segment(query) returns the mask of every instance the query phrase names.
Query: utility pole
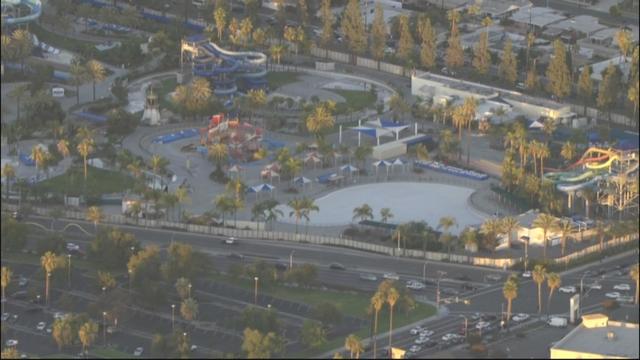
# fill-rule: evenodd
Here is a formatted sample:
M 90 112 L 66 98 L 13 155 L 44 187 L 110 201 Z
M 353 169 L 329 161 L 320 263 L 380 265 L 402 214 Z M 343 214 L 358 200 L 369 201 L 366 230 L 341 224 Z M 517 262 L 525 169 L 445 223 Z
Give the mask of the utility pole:
M 441 276 L 446 274 L 446 272 L 442 271 L 438 271 L 437 285 L 436 300 L 436 304 L 437 310 L 439 310 L 440 294 L 440 284 Z

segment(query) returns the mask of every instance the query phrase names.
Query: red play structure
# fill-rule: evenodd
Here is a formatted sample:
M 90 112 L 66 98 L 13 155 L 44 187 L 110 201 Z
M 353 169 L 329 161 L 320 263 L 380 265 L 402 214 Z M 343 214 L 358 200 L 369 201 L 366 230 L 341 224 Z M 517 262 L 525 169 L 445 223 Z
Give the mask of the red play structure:
M 209 126 L 200 129 L 200 141 L 201 145 L 205 146 L 217 143 L 221 143 L 227 145 L 230 154 L 234 159 L 246 161 L 252 159 L 252 155 L 259 150 L 262 137 L 262 129 L 248 123 L 241 122 L 237 116 L 226 118 L 223 113 L 211 116 Z

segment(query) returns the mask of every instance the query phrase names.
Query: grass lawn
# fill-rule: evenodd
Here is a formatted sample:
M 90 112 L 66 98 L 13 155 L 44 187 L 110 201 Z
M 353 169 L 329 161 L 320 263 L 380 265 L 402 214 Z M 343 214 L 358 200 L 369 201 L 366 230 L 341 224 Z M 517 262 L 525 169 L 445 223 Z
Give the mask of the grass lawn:
M 88 165 L 88 173 L 86 183 L 87 196 L 92 197 L 98 197 L 103 194 L 116 193 L 122 192 L 133 187 L 134 180 L 130 176 L 118 172 L 95 168 Z M 82 166 L 76 166 L 70 168 L 66 173 L 46 180 L 36 186 L 46 192 L 52 192 L 77 196 L 83 194 L 83 190 L 85 186 L 84 174 Z
M 269 72 L 266 77 L 269 85 L 272 89 L 276 89 L 287 84 L 297 82 L 299 74 L 295 72 L 290 72 L 284 71 L 286 72 Z
M 347 113 L 350 111 L 359 111 L 366 108 L 374 108 L 377 100 L 377 96 L 368 91 L 352 90 L 347 90 L 335 89 L 331 91 L 345 98 L 346 102 L 341 102 L 336 105 L 336 113 L 341 114 Z

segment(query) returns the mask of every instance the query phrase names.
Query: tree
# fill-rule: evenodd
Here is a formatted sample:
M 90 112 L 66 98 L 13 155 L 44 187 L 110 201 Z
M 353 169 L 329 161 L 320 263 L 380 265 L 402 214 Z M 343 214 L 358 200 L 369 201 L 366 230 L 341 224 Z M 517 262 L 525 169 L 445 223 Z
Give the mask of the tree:
M 427 161 L 429 158 L 429 153 L 427 148 L 425 144 L 419 144 L 416 148 L 416 156 L 418 160 L 420 160 Z
M 58 257 L 54 253 L 50 252 L 46 252 L 41 258 L 41 265 L 45 272 L 45 296 L 46 304 L 49 305 L 49 292 L 50 278 L 52 273 L 60 264 Z
M 325 326 L 332 326 L 339 325 L 342 321 L 343 316 L 337 306 L 330 302 L 322 302 L 315 306 L 311 314 L 313 318 L 321 322 Z
M 359 1 L 357 0 L 349 0 L 349 1 L 343 13 L 342 18 L 341 28 L 350 50 L 356 54 L 362 54 L 366 47 L 367 43 L 366 34 Z
M 191 283 L 187 278 L 181 277 L 176 280 L 175 287 L 179 297 L 183 300 L 187 299 L 189 296 L 190 291 L 189 286 L 190 288 Z
M 93 153 L 94 149 L 94 144 L 93 139 L 89 138 L 84 138 L 77 146 L 77 150 L 79 154 L 83 157 L 84 173 L 84 178 L 86 182 L 87 176 L 87 159 L 89 155 Z
M 228 28 L 229 33 L 228 36 L 229 39 L 234 46 L 234 47 L 238 45 L 241 39 L 240 32 L 240 24 L 237 18 L 233 17 L 229 23 Z
M 233 211 L 233 206 L 234 198 L 226 195 L 218 195 L 214 200 L 214 205 L 218 212 L 219 211 L 222 215 L 222 219 L 223 225 L 225 222 L 225 214 L 230 213 Z
M 359 359 L 361 353 L 364 352 L 364 348 L 362 343 L 359 337 L 354 334 L 350 334 L 345 340 L 345 347 L 350 353 L 350 358 L 353 359 Z
M 88 349 L 95 340 L 98 330 L 98 325 L 94 322 L 90 320 L 81 326 L 78 332 L 78 336 L 80 341 L 82 345 L 82 349 L 83 353 L 86 353 Z
M 543 282 L 544 282 L 547 275 L 547 271 L 543 265 L 538 264 L 534 268 L 532 272 L 532 276 L 533 280 L 537 285 L 538 303 L 538 313 L 540 313 L 542 309 L 541 300 L 541 287 Z
M 496 237 L 502 230 L 502 224 L 499 219 L 487 219 L 481 226 L 480 231 L 484 236 L 484 240 L 485 240 L 484 244 L 485 248 L 495 252 L 496 245 Z
M 106 71 L 103 65 L 99 62 L 95 60 L 89 60 L 86 65 L 87 76 L 91 79 L 93 88 L 93 99 L 95 102 L 96 98 L 95 89 L 96 83 L 102 82 L 106 77 Z
M 364 163 L 366 159 L 372 152 L 372 147 L 367 145 L 361 145 L 363 146 L 358 146 L 354 151 L 354 158 L 358 161 L 361 166 L 361 168 L 364 168 Z
M 272 357 L 270 356 L 280 354 L 284 349 L 284 342 L 281 337 L 272 332 L 268 332 L 266 335 L 257 330 L 246 328 L 243 333 L 243 337 L 242 350 L 247 354 L 247 358 L 252 359 L 267 359 Z
M 571 90 L 571 75 L 567 64 L 566 53 L 566 48 L 559 38 L 553 42 L 554 52 L 552 58 L 547 68 L 546 74 L 548 81 L 548 91 L 550 92 L 559 99 L 561 99 L 570 94 Z
M 16 176 L 16 172 L 14 167 L 8 162 L 3 165 L 3 166 L 1 170 L 1 176 L 5 178 L 6 179 L 5 188 L 6 186 L 5 193 L 6 198 L 8 201 L 10 187 L 11 183 L 15 178 Z
M 503 81 L 507 82 L 509 85 L 513 85 L 517 79 L 518 76 L 517 71 L 517 59 L 514 55 L 512 49 L 512 41 L 508 38 L 505 43 L 502 56 L 501 61 L 499 68 L 499 74 Z
M 72 344 L 74 339 L 74 333 L 71 324 L 71 320 L 70 316 L 66 316 L 55 320 L 52 326 L 52 335 L 54 339 L 58 346 L 60 351 L 64 346 Z
M 583 111 L 586 115 L 586 108 L 589 103 L 593 101 L 593 82 L 591 78 L 591 66 L 585 65 L 582 70 L 579 78 L 578 83 L 577 89 L 578 97 L 583 100 L 584 104 L 584 109 Z
M 621 56 L 623 57 L 623 61 L 626 62 L 626 58 L 630 55 L 634 42 L 631 32 L 624 27 L 616 32 L 615 37 L 616 43 L 620 51 Z
M 485 27 L 485 31 L 480 35 L 479 43 L 474 47 L 474 58 L 472 64 L 478 73 L 483 76 L 487 74 L 491 64 L 491 55 L 489 51 L 488 40 L 488 28 L 492 23 L 491 17 L 487 17 L 482 21 L 482 25 Z
M 31 55 L 32 47 L 33 47 L 32 38 L 31 34 L 26 30 L 19 29 L 14 31 L 11 35 L 11 42 L 13 50 L 11 56 L 21 63 L 21 70 L 24 75 L 24 64 L 26 59 Z
M 525 81 L 525 85 L 526 89 L 532 91 L 538 89 L 539 84 L 537 72 L 536 67 L 536 60 L 534 60 L 533 64 L 527 72 Z
M 448 254 L 450 254 L 450 250 L 451 240 L 450 242 L 451 234 L 449 233 L 449 229 L 453 227 L 457 227 L 458 225 L 454 217 L 449 216 L 445 216 L 445 217 L 440 218 L 438 226 L 439 229 L 443 229 L 443 236 L 447 235 L 445 236 L 450 239 L 447 242 L 447 250 Z
M 24 85 L 18 85 L 13 88 L 8 94 L 8 96 L 16 100 L 16 122 L 20 123 L 21 115 L 21 101 L 23 97 L 27 94 L 29 90 L 29 86 L 26 84 L 22 84 Z
M 113 275 L 109 272 L 97 271 L 99 285 L 101 288 L 110 289 L 114 289 L 117 284 L 116 280 Z
M 387 223 L 388 220 L 394 217 L 393 213 L 392 213 L 390 208 L 381 208 L 380 210 L 380 214 L 381 220 L 383 223 Z
M 198 313 L 198 302 L 192 298 L 187 298 L 189 299 L 184 299 L 181 304 L 180 310 L 182 317 L 186 320 L 191 321 L 195 319 L 197 317 Z
M 252 121 L 252 117 L 255 111 L 256 110 L 262 108 L 266 103 L 267 99 L 265 91 L 262 89 L 252 89 L 248 91 L 247 96 L 249 100 L 250 110 L 251 108 L 250 115 L 250 121 Z
M 6 298 L 5 293 L 6 288 L 9 284 L 11 281 L 12 276 L 12 272 L 11 269 L 5 266 L 2 266 L 1 271 L 1 277 L 2 299 L 2 307 L 4 310 L 4 303 Z
M 561 285 L 561 279 L 560 277 L 557 273 L 551 272 L 547 274 L 547 284 L 549 288 L 549 295 L 548 299 L 547 312 L 548 312 L 550 308 L 550 304 L 554 291 L 560 287 Z
M 436 35 L 431 23 L 430 19 L 428 17 L 423 21 L 422 31 L 420 32 L 422 40 L 420 54 L 420 59 L 421 63 L 425 68 L 430 69 L 434 67 L 436 63 Z
M 637 305 L 639 301 L 640 286 L 639 265 L 637 262 L 635 265 L 631 266 L 629 273 L 630 278 L 636 282 L 635 297 L 635 304 Z
M 520 225 L 516 217 L 509 216 L 502 219 L 502 230 L 506 232 L 508 236 L 507 248 L 508 247 L 509 248 L 513 242 L 513 235 L 516 230 L 520 227 Z
M 256 28 L 258 29 L 255 29 L 252 36 L 254 45 L 260 48 L 264 47 L 265 44 L 267 40 L 267 33 L 264 29 L 260 28 Z
M 154 176 L 154 181 L 158 178 L 158 174 L 162 174 L 166 172 L 166 167 L 169 163 L 169 161 L 165 158 L 159 155 L 155 154 L 153 154 L 150 160 L 150 167 Z
M 636 118 L 638 111 L 640 103 L 640 81 L 637 73 L 635 76 L 633 76 L 628 88 L 627 97 L 629 101 L 633 104 L 633 118 Z
M 80 58 L 73 58 L 71 61 L 70 66 L 71 84 L 76 87 L 76 104 L 79 104 L 80 87 L 88 80 L 89 76 L 88 72 L 86 67 L 82 65 Z
M 100 208 L 95 206 L 92 206 L 87 209 L 86 218 L 87 220 L 92 222 L 97 234 L 97 226 L 102 220 L 104 216 L 101 209 Z
M 208 155 L 209 159 L 215 162 L 216 166 L 216 172 L 220 172 L 221 170 L 222 163 L 226 161 L 228 156 L 228 150 L 226 145 L 222 143 L 216 143 L 218 144 L 213 144 L 208 147 Z
M 562 146 L 560 154 L 563 159 L 568 163 L 575 158 L 577 151 L 576 144 L 570 141 L 566 141 Z
M 247 17 L 240 22 L 240 30 L 239 34 L 240 34 L 241 41 L 244 47 L 247 47 L 249 41 L 250 41 L 253 29 L 253 24 L 250 18 Z
M 360 221 L 363 221 L 368 219 L 371 220 L 373 219 L 373 211 L 371 207 L 367 204 L 366 203 L 361 206 L 353 209 L 353 216 L 352 220 L 360 219 Z
M 3 359 L 20 359 L 20 355 L 15 347 L 11 347 L 9 348 L 4 348 L 6 349 L 2 350 L 1 357 Z
M 571 221 L 567 220 L 560 220 L 557 227 L 561 235 L 561 256 L 565 255 L 566 246 L 566 242 L 568 237 L 572 232 L 573 228 Z
M 610 63 L 603 75 L 603 79 L 600 83 L 596 102 L 599 109 L 607 112 L 609 121 L 609 127 L 611 124 L 611 111 L 616 102 L 621 85 L 621 73 L 619 68 L 611 63 Z
M 298 16 L 300 24 L 304 27 L 308 26 L 309 18 L 309 8 L 307 2 L 307 0 L 298 0 L 298 7 L 297 5 L 298 12 Z
M 378 291 L 373 296 L 371 299 L 371 307 L 374 312 L 374 318 L 373 341 L 374 341 L 373 348 L 373 352 L 374 356 L 377 355 L 377 345 L 378 323 L 378 319 L 379 313 L 384 305 L 385 301 L 384 294 Z
M 326 331 L 323 326 L 319 323 L 311 320 L 305 320 L 302 327 L 300 337 L 303 344 L 309 347 L 314 348 L 321 346 L 326 343 Z
M 460 15 L 456 9 L 448 11 L 448 18 L 451 23 L 451 30 L 445 57 L 445 62 L 448 67 L 453 70 L 460 68 L 464 65 L 464 53 L 461 45 L 458 31 L 457 24 L 460 19 Z
M 553 216 L 545 213 L 541 213 L 534 221 L 532 226 L 542 228 L 543 232 L 543 243 L 544 241 L 543 257 L 546 262 L 547 256 L 547 250 L 548 242 L 547 235 L 550 230 L 555 230 L 557 227 L 557 219 Z
M 389 325 L 389 349 L 392 345 L 393 325 L 393 309 L 400 297 L 399 292 L 392 286 L 387 292 L 386 296 L 386 300 L 389 305 L 389 312 L 390 316 Z
M 294 198 L 288 202 L 288 205 L 292 210 L 289 215 L 289 217 L 294 216 L 295 214 L 296 222 L 296 233 L 298 233 L 298 226 L 299 222 L 303 216 L 304 212 L 304 203 L 302 199 Z
M 333 37 L 333 24 L 334 20 L 332 11 L 331 10 L 331 0 L 322 0 L 321 8 L 322 30 L 320 41 L 321 45 L 325 47 L 328 45 Z
M 333 127 L 335 123 L 335 119 L 332 113 L 335 109 L 335 103 L 331 101 L 327 101 L 329 102 L 324 102 L 317 105 L 316 106 L 313 111 L 306 119 L 306 124 L 308 131 L 314 134 L 318 140 L 323 139 L 325 131 Z
M 285 50 L 285 46 L 283 45 L 275 45 L 271 46 L 270 51 L 271 56 L 275 59 L 277 64 L 280 65 L 280 62 Z
M 370 50 L 373 58 L 378 61 L 382 60 L 384 56 L 384 52 L 386 44 L 387 34 L 387 30 L 386 23 L 384 19 L 384 11 L 380 3 L 376 3 L 375 10 L 374 18 L 373 22 L 371 26 L 371 45 Z
M 439 152 L 442 157 L 449 158 L 453 154 L 457 152 L 459 148 L 459 142 L 456 141 L 453 134 L 450 129 L 443 129 L 440 133 L 440 141 L 438 145 Z
M 405 61 L 406 65 L 410 62 L 413 56 L 415 45 L 414 40 L 411 34 L 409 27 L 409 20 L 408 16 L 404 15 L 400 15 L 399 19 L 400 27 L 400 37 L 398 43 L 398 56 Z
M 507 325 L 511 316 L 512 303 L 515 298 L 517 298 L 518 292 L 518 282 L 516 277 L 512 275 L 508 279 L 505 283 L 503 287 L 503 294 L 507 302 L 507 310 L 506 323 Z

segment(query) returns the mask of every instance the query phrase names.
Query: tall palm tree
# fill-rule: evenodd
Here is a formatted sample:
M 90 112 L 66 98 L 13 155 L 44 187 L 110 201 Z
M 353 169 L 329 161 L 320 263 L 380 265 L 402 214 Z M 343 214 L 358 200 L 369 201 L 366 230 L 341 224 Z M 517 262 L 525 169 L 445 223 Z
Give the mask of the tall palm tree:
M 57 144 L 56 146 L 58 151 L 63 158 L 65 158 L 69 156 L 70 155 L 69 142 L 68 140 L 64 139 L 60 139 Z
M 438 228 L 441 228 L 448 238 L 452 235 L 449 233 L 449 229 L 453 227 L 457 227 L 458 225 L 455 219 L 456 218 L 454 218 L 450 216 L 445 216 L 447 217 L 441 217 L 439 221 Z M 451 239 L 448 239 L 447 244 L 447 251 L 450 256 L 450 251 Z
M 223 226 L 225 223 L 225 214 L 230 213 L 233 211 L 233 205 L 234 207 L 233 201 L 235 200 L 231 197 L 226 195 L 219 195 L 215 198 L 214 198 L 213 202 L 216 208 L 222 215 L 222 220 Z
M 50 277 L 52 273 L 59 265 L 59 261 L 56 255 L 52 251 L 47 251 L 41 258 L 41 265 L 45 272 L 45 299 L 47 306 L 49 303 L 49 291 Z
M 256 110 L 262 108 L 266 104 L 267 100 L 266 94 L 263 89 L 251 89 L 247 94 L 251 111 L 250 112 L 250 123 L 252 120 L 253 115 Z
M 564 219 L 566 220 L 563 220 L 559 221 L 557 228 L 560 233 L 561 237 L 561 256 L 564 256 L 566 248 L 566 244 L 568 236 L 572 233 L 573 227 L 571 221 Z
M 265 223 L 267 224 L 271 223 L 271 224 L 279 218 L 284 216 L 283 211 L 277 207 L 280 205 L 278 201 L 273 199 L 269 199 L 264 202 L 264 206 L 265 218 Z
M 208 151 L 208 157 L 215 162 L 216 166 L 216 171 L 221 171 L 221 166 L 223 162 L 227 159 L 228 154 L 228 150 L 226 145 L 221 143 L 217 143 L 209 146 Z
M 373 209 L 366 203 L 361 206 L 353 209 L 353 216 L 352 220 L 360 219 L 360 221 L 363 221 L 369 219 L 373 219 Z
M 345 340 L 345 347 L 349 352 L 350 350 L 350 358 L 353 359 L 358 359 L 360 355 L 360 353 L 364 351 L 364 348 L 361 341 L 359 337 L 353 334 L 350 334 Z
M 197 301 L 192 298 L 188 298 L 188 299 L 183 300 L 181 304 L 180 310 L 182 317 L 186 320 L 191 321 L 197 318 L 199 305 L 198 305 Z
M 89 138 L 85 138 L 77 145 L 77 149 L 79 154 L 83 157 L 84 171 L 84 178 L 86 182 L 87 176 L 87 158 L 94 150 L 94 145 L 93 140 Z
M 549 294 L 547 308 L 547 313 L 549 312 L 550 306 L 550 302 L 552 298 L 553 292 L 561 286 L 561 279 L 560 277 L 557 273 L 551 272 L 547 274 L 547 284 L 549 288 Z
M 16 175 L 16 172 L 14 167 L 8 162 L 2 167 L 1 172 L 1 176 L 5 178 L 6 180 L 6 186 L 5 195 L 7 200 L 8 200 L 11 182 L 15 179 Z
M 95 340 L 97 334 L 99 329 L 97 324 L 94 321 L 90 320 L 83 324 L 80 328 L 78 332 L 78 336 L 80 341 L 82 345 L 82 350 L 83 354 L 86 354 L 88 349 Z
M 543 179 L 544 173 L 544 160 L 550 157 L 550 151 L 548 145 L 543 143 L 540 147 L 538 153 L 538 157 L 540 160 L 540 175 L 541 179 Z
M 639 301 L 640 286 L 639 267 L 640 265 L 637 263 L 631 267 L 630 270 L 629 274 L 632 279 L 636 282 L 635 299 L 635 304 L 637 305 Z
M 6 298 L 5 295 L 5 291 L 11 280 L 12 274 L 12 272 L 10 268 L 3 266 L 1 269 L 1 277 L 2 299 L 2 309 L 4 309 L 4 303 Z
M 503 294 L 507 302 L 507 315 L 505 321 L 507 325 L 511 316 L 512 305 L 513 299 L 517 298 L 518 292 L 518 282 L 516 276 L 510 276 L 503 286 Z
M 513 234 L 520 226 L 519 222 L 518 222 L 517 218 L 513 217 L 509 216 L 511 217 L 506 217 L 502 219 L 502 228 L 506 233 L 507 231 L 508 238 L 507 247 L 510 248 L 510 247 L 513 242 Z
M 97 228 L 98 224 L 102 221 L 104 215 L 103 215 L 102 211 L 99 207 L 95 206 L 92 206 L 87 209 L 86 218 L 87 220 L 92 222 L 94 225 L 94 227 L 97 234 Z
M 303 216 L 306 221 L 305 227 L 308 227 L 308 224 L 310 220 L 309 216 L 312 211 L 314 211 L 318 212 L 319 208 L 315 203 L 314 199 L 306 197 L 302 197 L 303 205 L 303 209 L 304 207 Z
M 286 48 L 285 45 L 275 45 L 271 46 L 270 51 L 271 57 L 275 59 L 277 64 L 280 65 L 280 62 Z
M 574 143 L 570 141 L 566 141 L 562 146 L 560 154 L 563 159 L 568 162 L 570 162 L 576 155 L 577 151 L 575 143 Z
M 152 155 L 149 166 L 150 165 L 152 172 L 154 175 L 154 182 L 157 177 L 158 177 L 158 173 L 162 173 L 165 171 L 166 167 L 169 163 L 169 161 L 165 158 L 159 155 L 156 154 Z
M 542 283 L 544 282 L 547 275 L 547 271 L 543 265 L 538 264 L 534 268 L 532 272 L 532 276 L 533 280 L 537 285 L 538 303 L 538 313 L 540 313 L 542 309 L 541 304 L 541 291 Z
M 179 219 L 183 218 L 182 217 L 182 204 L 189 203 L 190 203 L 191 199 L 190 200 L 188 189 L 185 187 L 180 187 L 176 188 L 175 194 L 177 202 L 179 205 Z
M 44 150 L 39 146 L 37 144 L 32 147 L 31 156 L 36 166 L 36 173 L 38 173 L 38 170 L 41 170 L 43 166 L 46 159 L 46 154 Z
M 82 65 L 81 61 L 77 58 L 73 58 L 71 61 L 70 66 L 71 84 L 76 87 L 76 104 L 79 104 L 79 98 L 80 90 L 79 92 L 80 87 L 88 80 L 89 76 L 88 72 L 86 67 Z
M 96 93 L 95 91 L 96 83 L 101 82 L 106 79 L 106 71 L 103 65 L 99 62 L 95 60 L 90 60 L 86 63 L 87 75 L 91 79 L 93 88 L 93 100 L 96 101 Z
M 292 208 L 292 210 L 289 215 L 289 217 L 294 216 L 295 216 L 296 220 L 296 235 L 298 232 L 298 226 L 299 222 L 303 216 L 304 214 L 305 208 L 305 204 L 303 200 L 303 199 L 294 198 L 288 202 L 288 206 Z
M 557 220 L 554 216 L 544 213 L 542 213 L 534 220 L 533 225 L 535 227 L 540 227 L 543 231 L 543 245 L 544 243 L 543 252 L 543 258 L 546 262 L 547 256 L 547 252 L 548 242 L 547 235 L 549 231 L 554 231 L 557 227 Z
M 400 295 L 398 291 L 393 287 L 391 287 L 387 292 L 387 298 L 386 300 L 389 305 L 390 316 L 389 335 L 389 348 L 390 350 L 392 345 L 393 325 L 393 309 L 400 297 Z
M 377 355 L 377 338 L 376 338 L 378 331 L 378 316 L 385 302 L 384 296 L 380 292 L 376 292 L 371 299 L 371 305 L 374 312 L 374 325 L 373 342 L 374 340 L 373 349 L 373 358 L 375 359 Z
M 394 217 L 394 214 L 392 213 L 390 208 L 382 208 L 380 211 L 380 215 L 382 223 L 387 223 L 388 220 Z
M 492 252 L 495 252 L 496 244 L 495 245 L 497 235 L 502 231 L 502 222 L 498 219 L 487 219 L 481 226 L 480 233 L 484 235 L 485 239 L 485 248 L 490 247 Z
M 534 175 L 538 175 L 537 166 L 537 159 L 541 149 L 542 143 L 536 140 L 532 140 L 529 144 L 528 149 L 529 154 L 532 156 L 534 165 Z
M 26 84 L 22 85 L 19 85 L 13 88 L 8 94 L 8 96 L 16 100 L 16 122 L 20 124 L 21 114 L 21 108 L 22 110 L 21 101 L 24 96 L 29 94 L 29 86 Z M 3 53 L 4 55 L 4 50 Z

